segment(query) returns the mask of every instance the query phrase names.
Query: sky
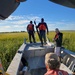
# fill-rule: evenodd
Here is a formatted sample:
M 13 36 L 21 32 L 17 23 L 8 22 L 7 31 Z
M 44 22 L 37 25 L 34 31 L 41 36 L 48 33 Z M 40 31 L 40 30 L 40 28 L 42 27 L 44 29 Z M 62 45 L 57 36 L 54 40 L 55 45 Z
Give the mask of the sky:
M 19 6 L 8 18 L 4 20 L 0 20 L 0 32 L 5 32 L 20 31 L 26 31 L 26 28 L 29 23 L 32 19 L 33 22 L 36 18 L 36 22 L 37 26 L 38 24 L 41 20 L 41 18 L 45 18 L 44 19 L 48 26 L 49 31 L 52 31 L 56 29 L 54 28 L 59 28 L 59 30 L 75 30 L 75 9 L 66 7 L 64 6 L 59 5 L 49 1 L 50 0 L 28 0 L 25 2 L 21 2 Z

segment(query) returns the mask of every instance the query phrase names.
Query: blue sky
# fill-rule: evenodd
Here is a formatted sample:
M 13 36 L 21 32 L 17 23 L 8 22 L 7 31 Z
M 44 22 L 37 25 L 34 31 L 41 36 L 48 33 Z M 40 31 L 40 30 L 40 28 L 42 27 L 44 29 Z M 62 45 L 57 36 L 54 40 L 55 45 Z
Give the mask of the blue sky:
M 26 31 L 26 28 L 29 23 L 30 20 L 34 21 L 36 19 L 37 24 L 40 22 L 41 18 L 44 18 L 46 23 L 47 23 L 48 27 L 50 31 L 56 29 L 54 28 L 59 28 L 61 30 L 75 30 L 75 9 L 70 8 L 59 5 L 51 2 L 47 0 L 28 0 L 25 2 L 20 3 L 19 7 L 5 20 L 1 21 L 3 20 L 0 20 L 0 32 L 4 32 L 17 31 Z

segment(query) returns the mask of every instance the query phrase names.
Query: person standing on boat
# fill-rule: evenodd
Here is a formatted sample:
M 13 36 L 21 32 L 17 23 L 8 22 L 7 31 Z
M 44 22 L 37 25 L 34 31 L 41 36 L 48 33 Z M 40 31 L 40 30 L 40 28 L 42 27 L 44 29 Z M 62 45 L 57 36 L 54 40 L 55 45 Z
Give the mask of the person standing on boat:
M 48 35 L 48 30 L 47 23 L 44 22 L 44 18 L 42 18 L 40 23 L 38 24 L 37 28 L 39 29 L 40 37 L 41 45 L 42 43 L 41 47 L 43 47 L 43 38 L 44 40 L 44 44 L 46 44 L 46 31 L 47 29 L 47 33 Z
M 29 40 L 31 44 L 32 42 L 32 38 L 33 40 L 33 42 L 36 43 L 34 35 L 35 31 L 34 29 L 34 25 L 31 20 L 29 25 L 28 23 L 27 30 L 27 31 L 29 35 Z
M 60 54 L 61 54 L 60 48 L 61 50 L 62 43 L 63 33 L 60 32 L 58 28 L 55 29 L 56 34 L 54 38 L 55 44 L 56 45 L 55 48 L 54 52 L 58 55 L 61 60 Z
M 58 56 L 54 53 L 47 53 L 45 56 L 45 64 L 47 71 L 44 75 L 69 75 L 66 71 L 58 69 L 60 68 L 60 62 Z

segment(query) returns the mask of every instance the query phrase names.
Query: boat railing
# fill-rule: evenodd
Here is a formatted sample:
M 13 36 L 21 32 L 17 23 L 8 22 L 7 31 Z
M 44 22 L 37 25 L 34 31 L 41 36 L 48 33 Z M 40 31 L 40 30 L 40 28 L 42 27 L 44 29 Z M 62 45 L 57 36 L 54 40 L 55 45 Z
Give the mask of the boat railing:
M 21 59 L 24 54 L 24 57 L 26 57 L 26 58 L 32 58 L 32 57 L 35 57 L 35 60 L 38 55 L 39 57 L 44 56 L 46 53 L 53 52 L 54 51 L 54 47 L 53 46 L 46 46 L 45 48 L 44 47 L 42 48 L 42 47 L 39 47 L 40 46 L 36 47 L 37 44 L 39 44 L 38 42 L 37 44 L 36 43 L 35 44 L 26 44 L 24 43 L 22 44 L 22 46 L 18 49 L 18 51 L 14 57 L 9 67 L 8 66 L 7 73 L 9 73 L 10 75 L 20 75 L 18 74 L 22 66 L 20 65 L 21 64 Z M 64 48 L 61 48 L 61 57 L 62 57 L 63 64 L 66 65 L 67 68 L 70 69 L 73 72 L 75 71 L 75 53 L 72 52 Z M 50 50 L 52 50 L 50 51 Z M 36 44 L 36 45 L 35 44 Z M 34 49 L 34 50 L 33 50 Z M 39 59 L 38 59 L 39 60 Z M 39 65 L 38 65 L 39 66 Z M 34 67 L 35 67 L 35 66 Z
M 64 64 L 73 72 L 75 72 L 75 53 L 70 51 L 71 50 L 64 49 L 66 48 L 61 48 L 61 52 L 62 62 Z
M 23 52 L 26 45 L 26 44 L 23 43 L 21 47 L 19 48 L 12 61 L 11 62 L 11 63 L 8 68 L 6 72 L 10 75 L 18 75 L 18 73 L 20 65 Z

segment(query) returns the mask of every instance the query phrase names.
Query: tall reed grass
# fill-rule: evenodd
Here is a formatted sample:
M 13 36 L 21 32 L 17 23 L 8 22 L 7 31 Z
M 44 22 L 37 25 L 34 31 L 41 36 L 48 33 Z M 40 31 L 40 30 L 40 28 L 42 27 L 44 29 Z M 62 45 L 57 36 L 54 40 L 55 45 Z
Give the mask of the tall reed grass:
M 4 65 L 4 69 L 5 71 L 8 67 L 15 54 L 24 41 L 25 38 L 27 42 L 29 42 L 28 35 L 26 32 L 20 32 L 18 33 L 0 33 L 0 58 L 2 61 L 3 67 Z M 63 33 L 63 46 L 67 49 L 72 51 L 75 52 L 75 32 L 71 32 L 71 31 L 68 32 L 66 31 L 61 32 Z M 55 32 L 49 32 L 49 36 L 48 34 L 47 36 L 52 43 L 53 37 L 54 39 Z M 38 35 L 35 33 L 36 42 L 37 41 L 39 41 Z

